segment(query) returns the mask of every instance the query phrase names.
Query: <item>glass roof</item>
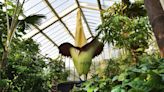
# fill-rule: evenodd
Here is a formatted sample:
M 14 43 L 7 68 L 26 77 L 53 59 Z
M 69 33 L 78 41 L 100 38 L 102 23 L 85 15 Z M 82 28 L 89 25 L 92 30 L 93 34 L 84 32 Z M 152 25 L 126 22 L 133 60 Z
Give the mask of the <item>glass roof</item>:
M 37 26 L 31 26 L 31 30 L 26 30 L 27 34 L 23 37 L 26 38 L 32 38 L 40 44 L 40 50 L 42 55 L 46 55 L 48 57 L 55 58 L 59 56 L 59 52 L 57 46 L 65 42 L 68 42 L 74 44 L 74 39 L 76 27 L 76 21 L 77 9 L 80 9 L 82 13 L 82 18 L 83 28 L 85 32 L 86 37 L 90 40 L 91 37 L 96 35 L 96 29 L 99 24 L 101 24 L 101 20 L 100 11 L 107 8 L 115 2 L 121 1 L 119 0 L 26 0 L 23 9 L 24 7 L 24 12 L 25 16 L 26 16 L 34 14 L 42 14 L 46 16 L 46 18 L 42 20 L 41 25 Z M 107 59 L 109 58 L 113 55 L 111 51 L 111 47 L 107 43 L 104 48 L 104 50 L 100 56 L 95 58 L 95 60 Z

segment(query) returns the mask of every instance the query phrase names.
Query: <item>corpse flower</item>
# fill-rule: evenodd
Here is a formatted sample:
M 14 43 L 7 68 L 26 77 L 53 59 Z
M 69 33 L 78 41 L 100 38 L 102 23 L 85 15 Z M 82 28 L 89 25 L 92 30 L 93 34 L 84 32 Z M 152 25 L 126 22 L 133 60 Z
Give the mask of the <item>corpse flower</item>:
M 64 43 L 59 46 L 59 53 L 63 55 L 64 56 L 71 57 L 73 59 L 74 65 L 79 75 L 80 76 L 84 74 L 86 76 L 85 79 L 87 78 L 87 75 L 90 69 L 90 68 L 92 61 L 93 58 L 98 55 L 102 52 L 104 46 L 103 43 L 98 40 L 98 36 L 97 36 L 90 42 L 88 44 L 83 30 L 81 19 L 81 17 L 79 17 L 81 13 L 78 10 L 77 17 L 77 25 L 75 37 L 75 46 L 69 43 Z

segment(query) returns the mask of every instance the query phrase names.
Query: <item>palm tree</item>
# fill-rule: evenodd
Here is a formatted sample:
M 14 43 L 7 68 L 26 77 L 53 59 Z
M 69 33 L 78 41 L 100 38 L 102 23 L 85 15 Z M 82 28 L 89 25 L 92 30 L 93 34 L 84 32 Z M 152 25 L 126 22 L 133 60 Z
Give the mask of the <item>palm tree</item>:
M 3 25 L 6 26 L 1 30 L 3 30 L 3 33 L 2 32 L 0 32 L 0 37 L 1 37 L 0 41 L 0 45 L 1 45 L 3 49 L 3 53 L 2 58 L 0 64 L 0 69 L 2 69 L 6 67 L 8 54 L 11 42 L 12 42 L 12 38 L 13 38 L 17 30 L 24 32 L 25 28 L 26 28 L 30 25 L 35 25 L 40 23 L 41 19 L 42 18 L 46 17 L 42 15 L 32 15 L 28 16 L 23 19 L 19 20 L 18 17 L 22 15 L 23 15 L 23 10 L 22 8 L 25 1 L 25 0 L 21 3 L 20 4 L 20 0 L 16 0 L 16 4 L 13 8 L 12 14 L 8 11 L 7 6 L 8 6 L 7 4 L 8 2 L 12 3 L 11 1 L 5 0 L 5 3 L 1 6 L 4 8 L 6 8 L 6 12 L 2 12 L 4 13 L 4 17 L 1 18 L 7 19 L 5 21 L 7 25 Z M 6 37 L 5 41 L 2 35 L 4 33 L 5 35 Z

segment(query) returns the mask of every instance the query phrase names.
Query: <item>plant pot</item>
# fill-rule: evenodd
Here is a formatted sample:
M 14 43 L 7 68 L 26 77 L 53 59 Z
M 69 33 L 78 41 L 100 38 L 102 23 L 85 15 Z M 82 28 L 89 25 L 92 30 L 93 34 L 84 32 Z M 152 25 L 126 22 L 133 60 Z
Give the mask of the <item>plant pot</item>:
M 68 82 L 64 82 L 57 85 L 57 87 L 58 91 L 63 92 L 70 92 L 73 88 L 75 86 L 79 87 L 81 85 L 82 81 L 70 81 Z

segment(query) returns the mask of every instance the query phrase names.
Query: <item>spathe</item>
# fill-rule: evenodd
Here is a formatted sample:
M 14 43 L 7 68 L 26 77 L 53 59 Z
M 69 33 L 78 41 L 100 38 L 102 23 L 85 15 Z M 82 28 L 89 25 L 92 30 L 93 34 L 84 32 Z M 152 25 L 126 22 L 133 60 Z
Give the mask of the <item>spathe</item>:
M 64 43 L 59 46 L 59 53 L 63 55 L 64 56 L 71 57 L 70 50 L 72 48 L 79 50 L 81 52 L 79 54 L 84 51 L 88 51 L 90 48 L 95 47 L 95 50 L 92 58 L 94 58 L 94 57 L 99 55 L 102 51 L 104 46 L 102 42 L 99 42 L 97 38 L 93 39 L 93 40 L 82 47 L 80 48 L 81 47 L 76 47 L 69 43 Z

